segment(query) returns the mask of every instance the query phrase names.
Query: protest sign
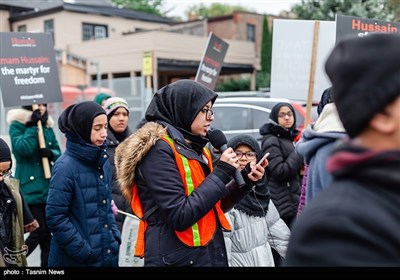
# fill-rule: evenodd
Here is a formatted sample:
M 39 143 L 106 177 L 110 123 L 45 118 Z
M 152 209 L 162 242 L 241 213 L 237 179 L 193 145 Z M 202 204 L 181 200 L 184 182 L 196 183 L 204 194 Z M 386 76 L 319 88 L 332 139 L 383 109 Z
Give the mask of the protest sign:
M 400 23 L 396 22 L 390 22 L 386 21 L 349 16 L 337 15 L 336 18 L 336 43 L 345 37 L 353 35 L 354 36 L 362 37 L 366 36 L 371 33 L 381 32 L 386 33 L 400 33 Z
M 206 49 L 198 69 L 195 80 L 196 81 L 213 90 L 214 90 L 216 84 L 222 67 L 223 61 L 227 51 L 229 44 L 224 41 L 211 32 L 208 39 L 208 40 Z
M 57 65 L 55 59 L 55 55 L 54 48 L 50 34 L 39 33 L 5 32 L 0 34 L 0 78 L 1 82 L 0 86 L 5 107 L 58 102 L 62 102 L 61 88 L 60 88 Z

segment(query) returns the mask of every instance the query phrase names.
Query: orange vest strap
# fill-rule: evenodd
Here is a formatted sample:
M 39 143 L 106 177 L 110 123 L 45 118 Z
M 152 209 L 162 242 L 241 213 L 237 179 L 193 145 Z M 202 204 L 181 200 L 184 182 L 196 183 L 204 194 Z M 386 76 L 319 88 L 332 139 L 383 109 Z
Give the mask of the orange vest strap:
M 205 246 L 212 238 L 216 229 L 216 217 L 220 222 L 221 226 L 226 230 L 230 230 L 231 228 L 229 223 L 220 207 L 220 201 L 215 206 L 217 217 L 215 216 L 215 212 L 211 210 L 191 227 L 181 232 L 175 231 L 175 233 L 181 242 L 189 246 Z M 176 163 L 182 179 L 185 189 L 186 195 L 189 195 L 205 178 L 204 173 L 198 161 L 189 159 L 179 154 L 176 149 L 172 139 L 166 135 L 160 138 L 169 144 L 174 153 Z M 144 257 L 145 245 L 145 234 L 148 224 L 145 219 L 158 209 L 158 206 L 153 207 L 144 213 L 139 197 L 136 182 L 132 189 L 132 195 L 131 206 L 134 214 L 140 219 L 134 255 L 138 257 Z M 205 148 L 203 154 L 207 159 L 210 170 L 213 170 L 211 153 Z
M 131 207 L 134 214 L 140 219 L 139 224 L 137 237 L 136 242 L 134 255 L 138 257 L 144 257 L 144 249 L 145 245 L 144 240 L 145 231 L 147 227 L 147 222 L 143 221 L 142 219 L 144 215 L 143 216 L 143 211 L 141 203 L 139 197 L 136 183 L 134 183 L 132 190 L 132 194 Z
M 138 233 L 136 241 L 135 248 L 134 256 L 143 258 L 144 257 L 145 239 L 145 232 L 147 228 L 147 224 L 148 225 L 146 221 L 140 220 L 138 229 Z

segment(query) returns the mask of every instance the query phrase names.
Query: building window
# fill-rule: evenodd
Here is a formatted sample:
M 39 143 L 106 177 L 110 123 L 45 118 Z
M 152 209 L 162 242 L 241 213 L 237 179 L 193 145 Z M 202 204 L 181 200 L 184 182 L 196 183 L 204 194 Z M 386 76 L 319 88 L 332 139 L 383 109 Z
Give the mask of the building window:
M 27 30 L 27 29 L 26 25 L 21 25 L 17 27 L 18 32 L 26 32 Z
M 44 23 L 44 32 L 47 33 L 51 34 L 52 40 L 53 40 L 53 44 L 55 43 L 54 30 L 54 20 L 52 19 L 48 20 L 45 20 Z
M 247 24 L 247 41 L 255 42 L 255 25 L 251 24 Z
M 94 39 L 94 40 L 106 38 L 108 37 L 108 27 L 105 25 L 101 25 L 93 24 L 83 23 L 82 27 L 83 37 L 83 41 L 91 40 Z

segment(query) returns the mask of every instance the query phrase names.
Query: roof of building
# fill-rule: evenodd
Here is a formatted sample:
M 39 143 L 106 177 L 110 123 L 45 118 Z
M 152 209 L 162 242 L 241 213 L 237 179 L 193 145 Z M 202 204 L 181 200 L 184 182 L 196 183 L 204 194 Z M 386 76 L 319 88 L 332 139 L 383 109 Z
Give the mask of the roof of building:
M 17 21 L 44 15 L 50 14 L 64 10 L 78 13 L 93 14 L 97 14 L 107 16 L 113 16 L 126 18 L 128 19 L 162 23 L 170 23 L 174 21 L 169 18 L 147 13 L 146 12 L 124 9 L 108 5 L 106 1 L 89 1 L 90 5 L 86 4 L 73 3 L 69 3 L 58 0 L 49 0 L 49 3 L 43 3 L 46 1 L 25 1 L 37 4 L 33 8 L 31 4 L 19 2 L 19 7 L 31 8 L 31 11 L 24 11 L 20 13 L 13 13 L 10 17 L 10 21 Z M 12 3 L 12 6 L 18 6 L 9 0 L 2 0 L 6 2 L 8 1 Z M 99 5 L 104 2 L 106 5 Z M 82 3 L 82 0 L 78 1 Z
M 69 3 L 82 4 L 93 5 L 112 6 L 112 4 L 111 0 L 36 0 L 32 1 L 24 0 L 26 1 L 20 0 L 1 0 L 2 4 L 6 4 L 14 6 L 29 8 L 39 10 L 47 9 L 62 5 L 64 3 Z

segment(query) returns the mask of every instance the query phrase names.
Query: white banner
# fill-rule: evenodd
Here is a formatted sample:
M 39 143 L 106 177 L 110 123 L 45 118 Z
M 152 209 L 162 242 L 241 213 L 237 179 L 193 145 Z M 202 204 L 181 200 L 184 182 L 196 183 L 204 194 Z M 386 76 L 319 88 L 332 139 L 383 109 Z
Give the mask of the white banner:
M 127 215 L 124 221 L 123 227 L 121 235 L 121 243 L 119 253 L 119 267 L 140 267 L 144 265 L 144 259 L 139 258 L 134 256 L 135 247 L 137 235 L 138 233 L 139 219 L 135 217 L 131 217 L 131 215 Z

